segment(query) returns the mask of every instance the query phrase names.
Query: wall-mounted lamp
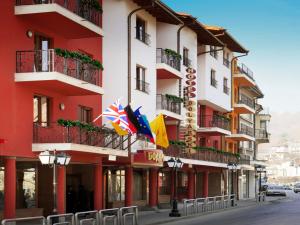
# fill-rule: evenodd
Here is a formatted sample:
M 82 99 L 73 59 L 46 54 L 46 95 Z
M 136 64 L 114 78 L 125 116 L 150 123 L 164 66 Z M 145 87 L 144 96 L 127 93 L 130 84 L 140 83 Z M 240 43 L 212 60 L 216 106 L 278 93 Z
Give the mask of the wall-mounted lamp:
M 63 111 L 64 109 L 65 111 L 65 107 L 64 103 L 60 103 L 59 105 L 59 109 Z
M 32 38 L 33 36 L 33 32 L 31 30 L 27 30 L 26 34 L 28 38 Z

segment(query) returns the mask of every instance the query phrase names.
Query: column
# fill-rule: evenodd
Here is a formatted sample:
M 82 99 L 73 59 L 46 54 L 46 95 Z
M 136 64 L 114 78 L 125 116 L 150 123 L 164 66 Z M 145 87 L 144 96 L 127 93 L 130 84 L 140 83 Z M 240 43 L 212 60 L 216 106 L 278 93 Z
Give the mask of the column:
M 4 218 L 7 219 L 11 218 L 15 218 L 16 214 L 16 158 L 14 157 L 9 157 L 4 159 L 4 165 L 5 169 L 4 174 Z
M 203 197 L 208 197 L 208 191 L 209 183 L 208 185 L 209 181 L 208 183 L 209 177 L 209 172 L 207 169 L 205 172 L 204 170 L 203 181 Z
M 58 214 L 64 214 L 66 211 L 66 167 L 64 166 L 57 166 L 57 210 Z
M 125 206 L 132 206 L 132 202 L 133 200 L 132 196 L 133 190 L 133 168 L 131 167 L 126 167 L 125 172 Z
M 189 170 L 188 173 L 188 198 L 190 199 L 194 199 L 195 197 L 195 172 L 193 170 Z
M 156 207 L 158 203 L 157 198 L 158 200 L 158 170 L 156 168 L 152 168 L 150 169 L 149 178 L 149 206 L 152 207 Z
M 94 208 L 95 210 L 99 210 L 103 208 L 103 175 L 102 162 L 102 158 L 101 160 L 98 164 L 94 166 Z

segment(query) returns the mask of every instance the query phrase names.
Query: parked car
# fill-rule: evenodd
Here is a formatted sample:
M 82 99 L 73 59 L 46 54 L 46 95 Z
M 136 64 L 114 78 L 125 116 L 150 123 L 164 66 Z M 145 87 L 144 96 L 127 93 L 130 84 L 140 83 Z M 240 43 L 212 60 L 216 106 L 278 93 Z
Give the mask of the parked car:
M 286 191 L 284 187 L 283 186 L 275 185 L 273 186 L 268 186 L 266 193 L 267 196 L 286 196 Z
M 300 183 L 296 183 L 294 186 L 294 192 L 296 193 L 300 192 Z

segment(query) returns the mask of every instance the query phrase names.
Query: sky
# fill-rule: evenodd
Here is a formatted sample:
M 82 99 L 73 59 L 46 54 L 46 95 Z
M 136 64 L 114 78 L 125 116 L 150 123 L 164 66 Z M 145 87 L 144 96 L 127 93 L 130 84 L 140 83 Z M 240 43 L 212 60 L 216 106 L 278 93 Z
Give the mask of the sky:
M 202 24 L 217 25 L 226 28 L 242 45 L 250 51 L 249 55 L 240 59 L 243 62 L 254 72 L 254 77 L 258 85 L 266 95 L 262 101 L 265 108 L 269 108 L 271 112 L 292 112 L 290 113 L 300 112 L 300 9 L 300 0 L 164 0 L 162 1 L 176 11 L 189 13 L 196 17 Z

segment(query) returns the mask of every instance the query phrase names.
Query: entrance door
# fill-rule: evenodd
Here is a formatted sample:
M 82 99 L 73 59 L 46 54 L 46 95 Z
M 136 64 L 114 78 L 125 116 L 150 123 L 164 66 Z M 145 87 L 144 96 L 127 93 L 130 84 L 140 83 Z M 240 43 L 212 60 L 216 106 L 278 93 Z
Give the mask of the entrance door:
M 49 50 L 52 46 L 52 41 L 50 38 L 37 34 L 36 33 L 34 37 L 35 51 L 35 55 L 34 53 L 35 59 L 35 71 L 38 72 L 47 72 L 52 71 L 50 66 L 51 66 L 52 57 L 49 51 Z

